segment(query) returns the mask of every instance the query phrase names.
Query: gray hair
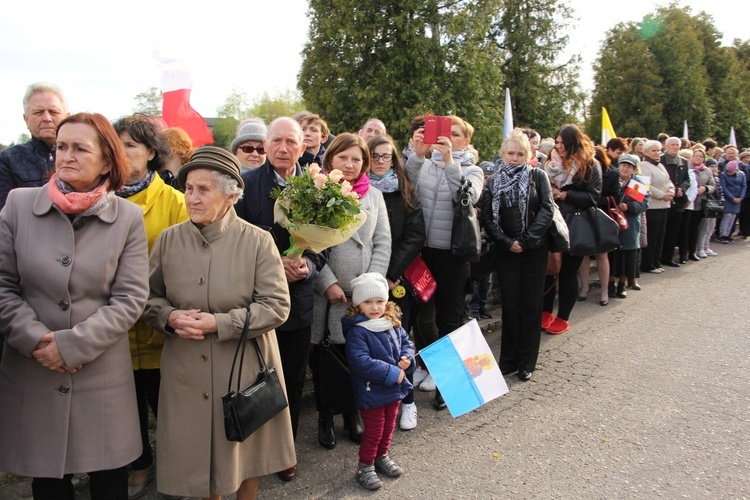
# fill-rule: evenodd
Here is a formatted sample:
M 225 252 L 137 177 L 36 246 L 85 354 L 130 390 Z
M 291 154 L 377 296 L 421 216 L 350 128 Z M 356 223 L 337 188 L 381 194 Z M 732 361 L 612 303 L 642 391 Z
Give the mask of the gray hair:
M 662 146 L 662 145 L 660 141 L 656 140 L 649 140 L 644 143 L 643 150 L 646 151 L 651 149 L 655 146 L 658 146 L 660 150 Z
M 672 136 L 665 140 L 664 144 L 665 146 L 668 144 L 675 142 L 681 145 L 681 139 L 675 136 Z
M 35 94 L 48 92 L 56 95 L 60 101 L 63 107 L 63 111 L 67 111 L 67 104 L 61 90 L 54 84 L 43 82 L 36 82 L 27 87 L 23 100 L 24 113 L 28 112 L 27 111 L 30 98 Z
M 232 203 L 235 204 L 242 198 L 244 191 L 239 186 L 237 180 L 226 174 L 224 174 L 213 169 L 210 173 L 211 178 L 216 181 L 217 186 L 222 194 L 228 198 L 236 196 Z

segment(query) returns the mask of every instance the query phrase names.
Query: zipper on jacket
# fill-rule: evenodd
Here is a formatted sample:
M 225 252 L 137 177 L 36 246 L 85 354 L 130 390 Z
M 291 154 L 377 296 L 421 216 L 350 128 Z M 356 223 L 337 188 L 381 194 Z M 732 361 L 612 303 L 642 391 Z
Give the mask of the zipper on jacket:
M 370 386 L 370 381 L 367 381 L 366 384 L 366 392 L 370 392 L 371 391 Z

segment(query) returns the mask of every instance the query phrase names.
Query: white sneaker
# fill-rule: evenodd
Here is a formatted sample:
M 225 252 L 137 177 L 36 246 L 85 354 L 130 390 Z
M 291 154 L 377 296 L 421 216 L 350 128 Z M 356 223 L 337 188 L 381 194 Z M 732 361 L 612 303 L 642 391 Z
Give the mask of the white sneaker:
M 706 255 L 709 256 L 716 256 L 719 254 L 715 252 L 711 249 L 709 248 L 705 250 Z
M 435 391 L 436 389 L 436 385 L 434 380 L 430 374 L 428 374 L 428 375 L 424 380 L 419 386 L 419 390 L 426 392 Z
M 415 402 L 410 404 L 402 404 L 401 407 L 402 411 L 399 424 L 401 429 L 406 431 L 414 429 L 417 425 L 417 408 Z
M 413 386 L 416 387 L 420 385 L 427 377 L 430 374 L 420 366 L 413 372 Z
M 706 252 L 702 250 L 701 250 L 697 252 L 697 256 L 700 258 L 707 258 L 708 256 Z

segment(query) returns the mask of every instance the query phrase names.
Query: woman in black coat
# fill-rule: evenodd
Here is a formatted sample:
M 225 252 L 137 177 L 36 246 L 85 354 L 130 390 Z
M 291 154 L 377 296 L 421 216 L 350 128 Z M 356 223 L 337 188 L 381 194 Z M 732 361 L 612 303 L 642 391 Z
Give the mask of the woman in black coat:
M 371 186 L 382 192 L 387 209 L 392 241 L 390 262 L 386 276 L 391 294 L 391 299 L 399 305 L 402 313 L 402 326 L 408 334 L 416 316 L 419 302 L 408 293 L 405 294 L 403 273 L 419 253 L 426 239 L 424 220 L 418 197 L 407 177 L 396 146 L 389 136 L 374 136 L 368 142 L 372 166 L 369 173 Z M 399 426 L 404 430 L 410 430 L 417 426 L 417 412 L 412 389 L 402 402 L 402 413 Z M 424 347 L 436 339 L 423 339 L 415 334 L 415 340 L 418 348 Z M 413 371 L 406 376 L 413 383 Z
M 542 305 L 548 252 L 546 233 L 552 221 L 553 200 L 549 179 L 544 171 L 530 166 L 531 150 L 528 138 L 521 129 L 515 129 L 503 143 L 494 169 L 495 173 L 485 184 L 481 200 L 480 214 L 482 225 L 488 237 L 494 242 L 495 262 L 501 292 L 502 310 L 502 335 L 499 365 L 503 375 L 518 371 L 518 377 L 524 382 L 530 379 L 535 368 L 539 350 L 541 331 Z
M 594 157 L 594 149 L 589 138 L 574 124 L 568 124 L 560 128 L 555 135 L 555 146 L 544 166 L 551 182 L 553 195 L 564 217 L 573 213 L 596 205 L 600 195 L 602 186 L 602 175 L 600 166 Z M 548 276 L 545 285 L 544 311 L 542 317 L 542 328 L 551 334 L 560 334 L 569 330 L 569 317 L 576 302 L 578 291 L 578 281 L 577 272 L 584 257 L 563 253 L 561 269 L 558 275 L 559 302 L 557 317 L 552 314 L 556 293 L 555 276 Z

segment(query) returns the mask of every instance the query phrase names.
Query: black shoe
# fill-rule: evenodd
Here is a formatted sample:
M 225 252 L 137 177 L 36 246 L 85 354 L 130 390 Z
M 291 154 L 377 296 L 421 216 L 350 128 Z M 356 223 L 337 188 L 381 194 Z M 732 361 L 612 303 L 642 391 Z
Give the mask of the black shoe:
M 321 413 L 319 413 L 318 428 L 318 440 L 320 445 L 328 449 L 333 449 L 336 445 L 336 440 L 333 423 L 333 419 L 332 415 Z
M 501 374 L 504 375 L 509 375 L 514 373 L 518 371 L 517 369 L 513 368 L 511 369 L 501 369 Z
M 696 262 L 701 260 L 700 259 L 696 254 L 693 253 L 689 255 L 689 260 L 696 261 Z
M 532 373 L 526 370 L 520 370 L 518 373 L 518 378 L 522 381 L 528 381 L 532 378 Z
M 602 306 L 607 306 L 608 304 L 608 300 L 600 300 L 599 303 Z
M 348 432 L 350 441 L 358 444 L 361 443 L 362 437 L 364 431 L 363 424 L 358 411 L 354 411 L 352 412 L 346 412 L 343 414 L 344 420 L 344 427 Z
M 493 317 L 492 313 L 491 315 L 487 310 L 480 310 L 479 314 L 480 318 L 485 319 L 492 319 Z
M 676 262 L 672 261 L 668 261 L 666 262 L 662 262 L 662 265 L 672 267 L 679 268 L 680 266 L 681 265 Z
M 627 293 L 625 287 L 625 283 L 623 282 L 619 282 L 617 286 L 616 295 L 619 298 L 627 298 Z
M 446 410 L 447 406 L 439 390 L 436 390 L 434 402 L 433 400 L 433 408 L 438 411 Z

